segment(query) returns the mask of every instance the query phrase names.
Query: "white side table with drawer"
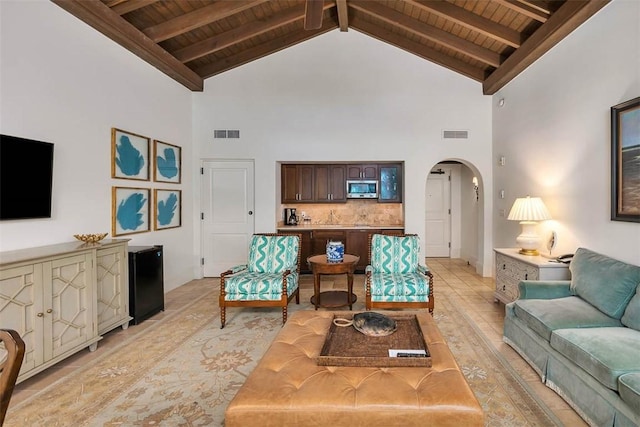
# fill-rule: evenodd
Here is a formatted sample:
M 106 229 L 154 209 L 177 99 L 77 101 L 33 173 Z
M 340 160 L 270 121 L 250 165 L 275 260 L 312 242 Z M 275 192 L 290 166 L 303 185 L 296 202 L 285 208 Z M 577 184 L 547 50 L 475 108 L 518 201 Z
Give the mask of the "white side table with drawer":
M 529 256 L 520 254 L 518 248 L 500 248 L 495 250 L 496 286 L 494 297 L 496 302 L 500 301 L 506 304 L 518 298 L 519 294 L 518 285 L 521 280 L 570 280 L 569 264 L 553 262 L 548 259 L 541 256 Z

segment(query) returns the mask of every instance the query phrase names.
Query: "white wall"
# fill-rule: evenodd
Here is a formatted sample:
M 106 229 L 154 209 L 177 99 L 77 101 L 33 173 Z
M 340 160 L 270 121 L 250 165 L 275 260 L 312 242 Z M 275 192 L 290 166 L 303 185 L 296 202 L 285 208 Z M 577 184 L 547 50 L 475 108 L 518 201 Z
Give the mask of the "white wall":
M 520 232 L 519 224 L 500 216 L 501 209 L 508 213 L 515 198 L 527 195 L 542 197 L 554 219 L 539 225 L 539 233 L 545 237 L 552 229 L 558 232 L 559 244 L 554 254 L 574 252 L 577 247 L 585 247 L 625 261 L 640 264 L 640 224 L 610 221 L 610 192 L 611 164 L 610 107 L 640 95 L 640 2 L 633 0 L 614 0 L 495 95 L 493 105 L 494 157 L 494 195 L 504 188 L 506 195 L 505 200 L 494 198 L 495 244 L 499 247 L 515 247 L 515 238 Z M 506 166 L 498 166 L 498 158 L 503 154 L 506 158 Z M 499 99 L 506 100 L 502 108 L 497 106 Z
M 2 251 L 73 241 L 73 233 L 111 232 L 111 186 L 182 189 L 184 201 L 193 199 L 190 161 L 183 162 L 182 185 L 158 184 L 151 182 L 111 179 L 111 128 L 115 127 L 181 146 L 184 158 L 189 159 L 191 155 L 191 92 L 49 1 L 0 1 L 0 133 L 55 143 L 52 219 L 9 221 L 0 222 L 0 247 Z M 194 278 L 193 229 L 193 212 L 190 202 L 183 205 L 183 227 L 174 229 L 130 235 L 130 245 L 164 244 L 165 291 L 178 286 Z
M 477 201 L 476 196 L 473 185 L 473 177 L 476 175 L 467 167 L 461 167 L 461 181 L 460 185 L 461 191 L 461 203 L 462 207 L 461 211 L 462 215 L 461 222 L 461 241 L 460 258 L 467 261 L 477 269 L 479 268 L 478 263 L 481 261 L 477 259 L 478 248 L 478 238 L 480 211 L 483 201 L 479 198 L 483 196 L 484 190 L 480 181 L 479 196 Z
M 615 0 L 493 97 L 482 96 L 480 84 L 352 30 L 344 34 L 337 30 L 207 80 L 204 93 L 193 93 L 48 1 L 0 1 L 0 131 L 4 133 L 56 143 L 53 218 L 45 220 L 0 222 L 0 251 L 71 241 L 74 233 L 111 231 L 111 186 L 155 187 L 154 183 L 110 179 L 110 128 L 116 127 L 183 146 L 183 198 L 183 226 L 176 229 L 131 235 L 131 245 L 163 244 L 165 248 L 165 279 L 167 290 L 184 283 L 199 273 L 199 179 L 196 158 L 248 158 L 256 160 L 256 231 L 273 231 L 277 218 L 276 161 L 405 160 L 406 229 L 424 236 L 424 193 L 429 171 L 440 160 L 462 160 L 477 175 L 482 184 L 479 221 L 485 237 L 478 255 L 483 258 L 483 273 L 491 268 L 493 246 L 513 246 L 520 226 L 499 216 L 501 208 L 507 212 L 515 198 L 527 194 L 542 196 L 555 217 L 540 230 L 556 229 L 559 235 L 558 253 L 569 252 L 582 245 L 640 265 L 640 228 L 637 224 L 609 221 L 610 142 L 609 107 L 640 94 L 640 3 L 633 0 Z M 240 140 L 213 140 L 213 129 L 241 129 Z M 470 131 L 470 140 L 442 140 L 442 129 L 464 129 Z M 507 156 L 505 167 L 496 166 L 498 155 Z M 500 188 L 507 192 L 504 200 L 496 198 Z M 502 97 L 506 102 L 502 109 L 495 106 Z
M 194 144 L 200 151 L 199 158 L 236 159 L 255 159 L 256 192 L 255 211 L 256 231 L 273 231 L 278 220 L 276 207 L 278 190 L 276 186 L 277 161 L 303 161 L 396 160 L 405 161 L 405 230 L 424 236 L 425 185 L 430 169 L 442 159 L 464 159 L 477 167 L 486 182 L 492 181 L 491 130 L 491 98 L 482 94 L 481 84 L 353 30 L 345 33 L 336 30 L 207 80 L 204 92 L 194 94 Z M 490 213 L 484 227 L 488 267 L 492 262 L 492 226 Z M 443 129 L 468 130 L 471 138 L 465 140 L 442 140 Z M 240 129 L 241 139 L 213 139 L 213 129 Z

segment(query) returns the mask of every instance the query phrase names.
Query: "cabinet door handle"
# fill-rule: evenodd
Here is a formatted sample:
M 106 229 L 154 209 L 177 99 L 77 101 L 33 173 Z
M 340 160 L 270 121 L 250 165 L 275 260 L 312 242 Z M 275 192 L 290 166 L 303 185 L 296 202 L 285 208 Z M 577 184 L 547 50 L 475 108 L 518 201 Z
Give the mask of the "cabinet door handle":
M 46 312 L 49 314 L 52 313 L 53 310 L 52 309 L 48 309 Z
M 41 312 L 39 313 L 37 313 L 37 317 L 42 317 L 45 315 Z
M 526 273 L 525 276 L 525 280 L 528 280 L 528 273 Z
M 506 264 L 503 264 L 502 269 L 505 270 L 506 268 Z

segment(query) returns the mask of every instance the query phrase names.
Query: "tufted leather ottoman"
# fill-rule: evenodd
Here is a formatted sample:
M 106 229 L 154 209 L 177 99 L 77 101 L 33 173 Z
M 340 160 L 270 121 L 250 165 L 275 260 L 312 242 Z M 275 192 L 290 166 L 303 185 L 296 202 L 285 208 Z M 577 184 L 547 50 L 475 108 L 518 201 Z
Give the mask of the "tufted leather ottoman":
M 483 426 L 483 412 L 429 313 L 416 313 L 432 357 L 432 368 L 398 367 L 392 368 L 340 367 L 318 366 L 315 361 L 323 346 L 334 312 L 299 311 L 292 315 L 256 367 L 230 403 L 225 413 L 225 427 L 256 426 L 294 426 L 298 427 L 321 426 L 337 427 L 342 426 Z

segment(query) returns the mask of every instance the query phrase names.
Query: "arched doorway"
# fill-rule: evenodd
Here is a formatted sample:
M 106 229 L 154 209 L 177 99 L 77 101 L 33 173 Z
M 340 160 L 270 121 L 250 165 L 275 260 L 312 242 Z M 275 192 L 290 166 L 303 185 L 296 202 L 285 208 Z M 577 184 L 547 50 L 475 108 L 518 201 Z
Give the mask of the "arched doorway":
M 482 226 L 482 209 L 483 205 L 482 190 L 482 178 L 475 167 L 462 160 L 445 160 L 438 163 L 431 168 L 425 187 L 425 251 L 427 257 L 439 257 L 460 258 L 467 261 L 476 268 L 479 273 L 483 271 L 482 249 L 484 241 L 484 230 Z

